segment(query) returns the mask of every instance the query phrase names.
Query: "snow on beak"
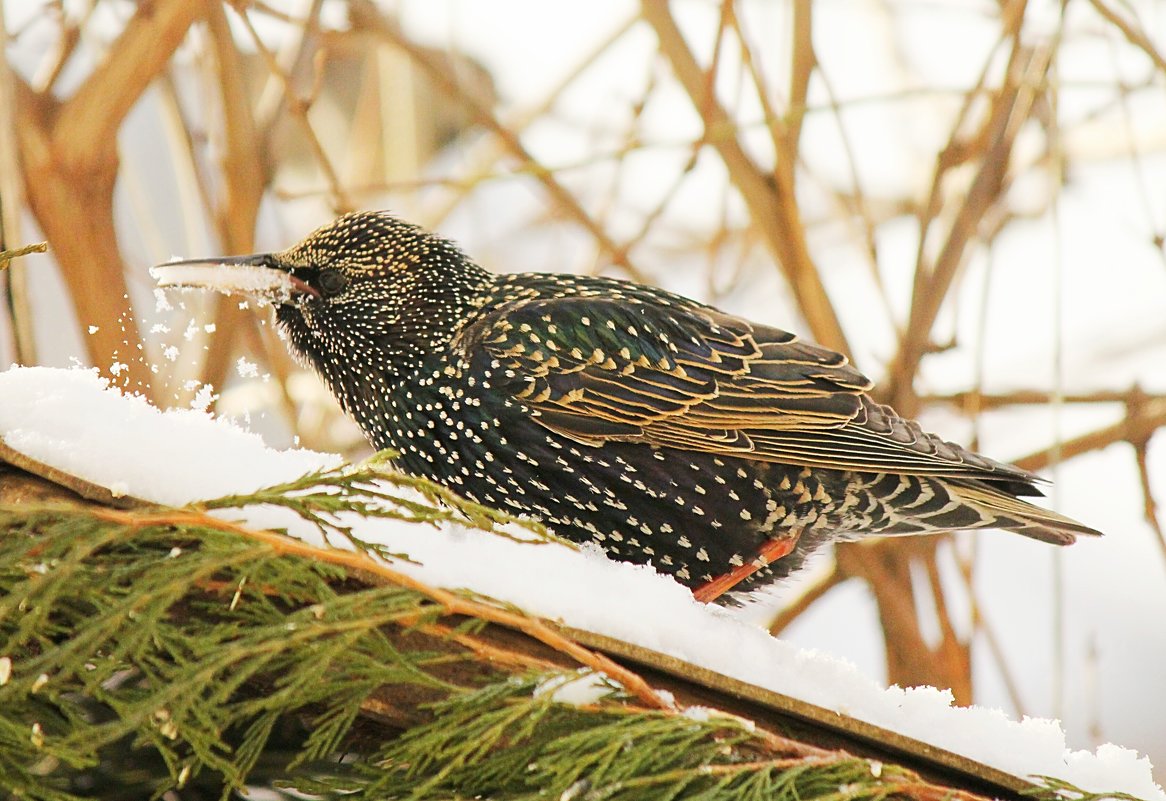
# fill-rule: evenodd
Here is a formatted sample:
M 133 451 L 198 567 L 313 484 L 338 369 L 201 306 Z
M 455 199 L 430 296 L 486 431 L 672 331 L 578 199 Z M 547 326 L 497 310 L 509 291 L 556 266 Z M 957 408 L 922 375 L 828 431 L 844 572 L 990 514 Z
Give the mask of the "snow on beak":
M 260 301 L 276 304 L 286 303 L 295 296 L 307 295 L 318 299 L 321 293 L 288 270 L 283 268 L 271 254 L 254 254 L 242 256 L 171 261 L 151 268 L 150 273 L 160 287 L 195 288 L 211 289 L 230 295 L 244 295 Z

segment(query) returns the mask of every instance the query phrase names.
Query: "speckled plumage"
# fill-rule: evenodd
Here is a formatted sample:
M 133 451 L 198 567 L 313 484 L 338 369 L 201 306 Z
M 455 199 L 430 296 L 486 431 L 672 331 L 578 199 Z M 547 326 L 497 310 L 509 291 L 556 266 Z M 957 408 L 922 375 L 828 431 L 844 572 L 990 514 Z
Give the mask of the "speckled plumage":
M 838 354 L 801 341 L 787 332 L 746 321 L 662 290 L 617 280 L 558 274 L 490 275 L 450 242 L 380 212 L 346 215 L 285 252 L 257 257 L 252 262 L 291 272 L 299 291 L 276 306 L 277 319 L 295 352 L 316 369 L 374 447 L 397 449 L 402 469 L 434 479 L 474 501 L 540 518 L 559 535 L 580 542 L 595 542 L 614 558 L 653 565 L 712 601 L 728 588 L 748 589 L 785 576 L 825 541 L 995 526 L 1061 545 L 1094 530 L 1016 498 L 1037 493 L 1032 475 L 940 440 L 866 397 L 870 383 Z M 717 590 L 701 589 L 729 573 Z

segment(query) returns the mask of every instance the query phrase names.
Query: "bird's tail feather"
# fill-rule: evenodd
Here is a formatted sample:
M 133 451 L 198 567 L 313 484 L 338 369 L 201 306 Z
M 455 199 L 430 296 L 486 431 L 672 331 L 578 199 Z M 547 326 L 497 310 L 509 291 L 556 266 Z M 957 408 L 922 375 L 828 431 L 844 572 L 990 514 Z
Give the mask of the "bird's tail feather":
M 948 479 L 946 483 L 950 493 L 985 516 L 984 526 L 1003 529 L 1052 544 L 1065 545 L 1073 543 L 1077 536 L 1100 536 L 1101 532 L 1058 513 L 1032 504 L 980 482 Z

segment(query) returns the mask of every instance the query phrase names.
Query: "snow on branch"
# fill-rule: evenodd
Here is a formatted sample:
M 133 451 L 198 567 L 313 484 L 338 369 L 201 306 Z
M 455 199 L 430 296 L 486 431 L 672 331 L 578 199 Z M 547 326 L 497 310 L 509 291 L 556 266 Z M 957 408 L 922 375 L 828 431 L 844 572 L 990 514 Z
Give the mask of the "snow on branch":
M 949 696 L 927 688 L 881 690 L 829 657 L 801 652 L 720 611 L 696 603 L 670 579 L 547 542 L 540 529 L 370 462 L 350 467 L 312 454 L 270 452 L 227 423 L 184 412 L 163 412 L 107 388 L 92 372 L 39 369 L 0 373 L 0 438 L 21 463 L 0 466 L 0 783 L 34 799 L 62 799 L 96 784 L 149 794 L 198 785 L 222 792 L 263 785 L 360 798 L 455 796 L 601 798 L 965 799 L 1030 795 L 1091 800 L 1106 787 L 1161 799 L 1144 758 L 1110 745 L 1093 754 L 1065 752 L 1063 734 L 1052 721 L 1012 722 L 993 710 L 952 708 Z M 124 476 L 123 509 L 91 489 Z M 208 501 L 204 490 L 225 476 L 246 490 Z M 94 441 L 61 425 L 83 406 Z M 191 469 L 197 448 L 215 455 L 216 474 Z M 141 498 L 177 490 L 189 499 L 169 506 Z M 578 687 L 581 669 L 604 685 Z M 176 488 L 149 483 L 168 470 Z M 1030 784 L 1029 773 L 1059 777 Z M 54 479 L 72 473 L 64 490 Z

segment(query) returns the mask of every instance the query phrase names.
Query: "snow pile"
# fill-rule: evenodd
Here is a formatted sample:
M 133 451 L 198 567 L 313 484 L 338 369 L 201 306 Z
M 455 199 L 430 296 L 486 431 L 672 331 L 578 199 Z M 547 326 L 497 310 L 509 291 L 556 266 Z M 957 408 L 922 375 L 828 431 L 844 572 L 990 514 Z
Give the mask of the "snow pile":
M 182 505 L 198 499 L 248 492 L 296 478 L 308 472 L 336 466 L 342 461 L 339 456 L 302 450 L 279 452 L 267 448 L 259 437 L 195 409 L 160 412 L 139 396 L 124 396 L 107 386 L 94 371 L 34 367 L 14 368 L 0 374 L 0 436 L 8 446 L 39 461 L 107 487 L 115 492 L 169 505 Z
M 951 693 L 930 688 L 883 689 L 847 663 L 784 643 L 727 611 L 697 603 L 684 588 L 646 568 L 608 561 L 593 550 L 579 552 L 548 545 L 524 545 L 482 532 L 455 528 L 443 533 L 391 521 L 360 521 L 359 537 L 407 554 L 419 564 L 395 564 L 429 583 L 450 588 L 470 588 L 571 626 L 630 641 L 741 680 L 885 727 L 1019 776 L 1052 775 L 1094 791 L 1125 791 L 1146 799 L 1166 799 L 1166 793 L 1152 781 L 1150 761 L 1130 750 L 1107 744 L 1094 753 L 1069 750 L 1059 723 L 1041 719 L 1010 720 L 996 709 L 953 707 Z M 16 367 L 0 375 L 0 436 L 9 446 L 41 461 L 94 482 L 151 500 L 176 505 L 229 493 L 243 493 L 339 463 L 337 456 L 300 450 L 278 452 L 265 448 L 259 438 L 228 423 L 191 410 L 160 412 L 138 397 L 123 397 L 90 371 Z M 316 540 L 309 530 L 266 508 L 247 509 L 245 521 L 255 526 L 288 525 L 292 533 Z M 579 680 L 570 686 L 545 689 L 584 703 L 599 686 Z
M 585 706 L 597 703 L 612 693 L 616 686 L 602 675 L 594 673 L 587 669 L 582 669 L 573 676 L 567 675 L 556 676 L 541 683 L 534 689 L 534 696 L 539 697 L 549 694 L 554 702 L 579 706 Z

